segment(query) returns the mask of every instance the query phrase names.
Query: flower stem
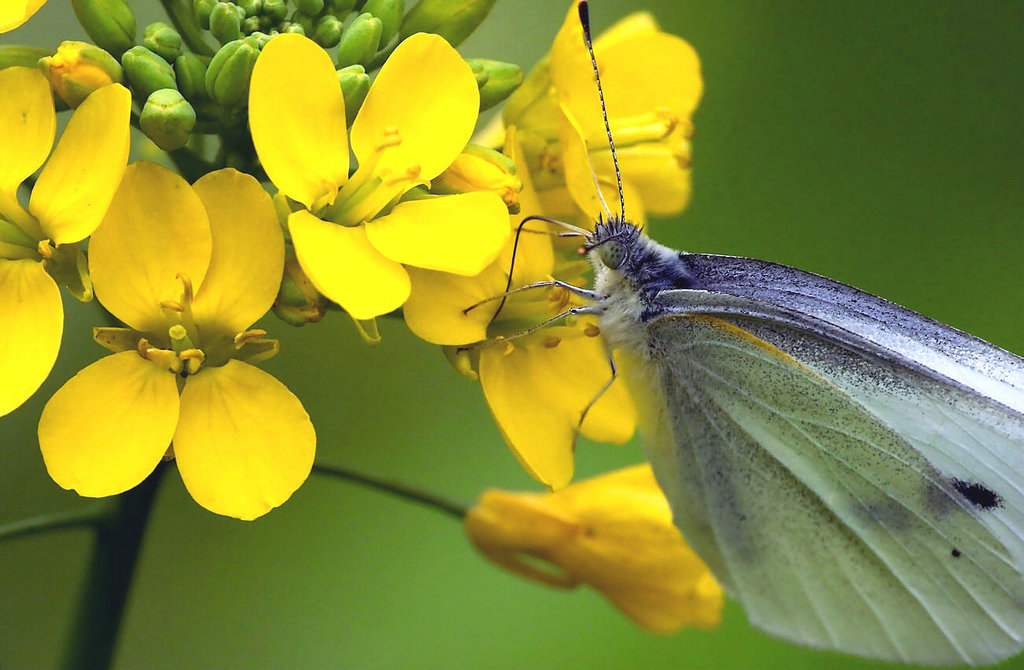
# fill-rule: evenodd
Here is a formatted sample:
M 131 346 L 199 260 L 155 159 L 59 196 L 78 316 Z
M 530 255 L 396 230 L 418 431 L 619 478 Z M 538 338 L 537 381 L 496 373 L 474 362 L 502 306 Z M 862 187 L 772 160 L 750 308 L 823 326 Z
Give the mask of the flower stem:
M 422 504 L 455 517 L 461 520 L 467 514 L 467 506 L 450 500 L 434 493 L 400 483 L 354 471 L 344 467 L 334 465 L 314 464 L 313 472 L 324 475 L 336 477 Z
M 5 524 L 0 526 L 0 541 L 23 537 L 60 529 L 99 525 L 106 517 L 107 508 L 93 505 L 84 508 L 71 511 L 42 515 Z
M 146 526 L 162 474 L 166 468 L 161 466 L 141 484 L 119 496 L 110 517 L 97 525 L 93 554 L 88 567 L 75 616 L 65 649 L 62 667 L 69 669 L 105 669 L 111 667 L 115 649 Z
M 185 43 L 192 52 L 201 56 L 213 56 L 215 52 L 204 39 L 202 30 L 196 21 L 191 9 L 191 2 L 186 3 L 181 0 L 161 0 L 161 4 Z

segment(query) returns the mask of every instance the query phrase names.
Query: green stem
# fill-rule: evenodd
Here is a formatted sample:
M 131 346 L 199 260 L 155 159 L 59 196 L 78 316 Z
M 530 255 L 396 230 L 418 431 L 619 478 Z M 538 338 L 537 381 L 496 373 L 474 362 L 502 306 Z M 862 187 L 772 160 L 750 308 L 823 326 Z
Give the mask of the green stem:
M 191 8 L 191 2 L 184 2 L 180 0 L 160 0 L 168 16 L 171 20 L 175 28 L 181 35 L 184 42 L 190 51 L 198 55 L 211 57 L 217 52 L 205 42 L 201 28 L 196 22 L 194 14 Z
M 112 513 L 107 521 L 97 526 L 95 544 L 64 655 L 62 668 L 78 670 L 106 669 L 111 667 L 125 609 L 147 524 L 161 477 L 166 468 L 161 466 L 141 484 L 118 497 Z
M 50 531 L 70 528 L 94 526 L 99 524 L 106 518 L 107 508 L 93 505 L 78 510 L 41 515 L 6 524 L 0 526 L 0 541 L 29 536 Z
M 315 464 L 312 472 L 339 478 L 407 499 L 433 508 L 455 517 L 461 520 L 467 513 L 467 506 L 450 500 L 428 491 L 351 470 L 342 466 Z

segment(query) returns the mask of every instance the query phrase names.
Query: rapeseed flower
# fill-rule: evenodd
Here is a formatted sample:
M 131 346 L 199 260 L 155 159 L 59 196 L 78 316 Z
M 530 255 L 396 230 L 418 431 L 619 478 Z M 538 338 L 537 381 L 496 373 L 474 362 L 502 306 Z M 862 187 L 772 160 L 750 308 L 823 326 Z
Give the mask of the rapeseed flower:
M 670 508 L 648 465 L 638 465 L 574 484 L 563 490 L 546 494 L 520 493 L 497 490 L 486 491 L 465 517 L 464 529 L 476 548 L 491 561 L 519 575 L 545 585 L 569 590 L 583 583 L 594 588 L 637 624 L 654 632 L 671 632 L 688 625 L 709 629 L 720 622 L 724 594 L 704 563 L 689 547 L 673 523 Z
M 254 178 L 230 169 L 210 173 L 191 186 L 176 174 L 151 162 L 130 165 L 102 224 L 91 238 L 89 264 L 97 299 L 129 329 L 96 329 L 95 338 L 116 352 L 86 367 L 56 392 L 44 409 L 39 424 L 39 441 L 49 474 L 60 485 L 91 498 L 127 491 L 145 479 L 163 458 L 174 456 L 187 490 L 199 504 L 214 512 L 243 519 L 254 519 L 286 501 L 310 473 L 315 449 L 315 432 L 299 400 L 278 380 L 245 361 L 261 360 L 277 352 L 277 343 L 248 328 L 269 309 L 276 295 L 283 269 L 284 241 L 271 199 Z
M 287 220 L 299 265 L 320 292 L 343 307 L 357 320 L 367 320 L 400 307 L 410 295 L 408 266 L 470 276 L 478 274 L 498 255 L 509 235 L 508 209 L 495 192 L 475 192 L 438 196 L 412 191 L 440 175 L 463 152 L 475 125 L 479 103 L 478 88 L 470 67 L 445 40 L 435 35 L 417 34 L 403 40 L 383 65 L 351 126 L 351 147 L 359 166 L 349 176 L 349 141 L 346 135 L 345 103 L 333 64 L 320 46 L 297 34 L 275 36 L 262 50 L 253 72 L 249 101 L 249 118 L 254 144 L 265 171 L 279 191 L 298 204 Z
M 35 392 L 53 367 L 60 345 L 63 327 L 63 311 L 58 285 L 50 273 L 60 274 L 69 264 L 77 282 L 77 298 L 91 299 L 91 290 L 76 268 L 82 258 L 76 244 L 90 234 L 100 222 L 125 170 L 129 145 L 130 92 L 120 85 L 109 85 L 90 94 L 72 116 L 51 156 L 56 130 L 56 117 L 50 85 L 38 70 L 18 66 L 0 70 L 0 145 L 5 153 L 0 163 L 0 313 L 5 321 L 0 331 L 0 417 L 14 410 Z M 27 209 L 18 200 L 18 187 L 46 161 L 34 186 Z

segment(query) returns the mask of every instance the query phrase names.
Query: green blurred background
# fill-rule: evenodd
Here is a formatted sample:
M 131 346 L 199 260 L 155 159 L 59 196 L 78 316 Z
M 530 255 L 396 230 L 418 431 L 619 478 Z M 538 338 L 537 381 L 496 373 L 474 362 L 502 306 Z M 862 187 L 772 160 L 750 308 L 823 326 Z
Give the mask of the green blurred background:
M 761 257 L 810 270 L 862 287 L 1024 355 L 1024 273 L 1024 4 L 1017 2 L 774 2 L 694 1 L 597 2 L 591 8 L 596 31 L 633 9 L 651 9 L 665 28 L 693 43 L 702 59 L 707 93 L 695 117 L 693 204 L 683 216 L 651 226 L 655 238 L 682 249 Z M 741 608 L 730 602 L 720 629 L 657 637 L 635 628 L 592 591 L 558 592 L 522 581 L 487 564 L 470 549 L 457 523 L 432 511 L 347 484 L 314 476 L 281 508 L 251 524 L 218 517 L 194 505 L 173 471 L 165 478 L 147 534 L 117 653 L 117 668 L 652 668 L 871 667 L 851 657 L 807 651 L 768 638 L 748 628 Z M 332 312 L 322 324 L 294 329 L 270 317 L 260 324 L 282 341 L 282 354 L 264 366 L 300 396 L 318 431 L 318 459 L 400 479 L 461 499 L 471 500 L 486 487 L 537 489 L 505 447 L 476 385 L 455 375 L 437 349 L 414 339 L 396 319 L 384 322 L 382 345 L 367 350 L 344 315 Z M 90 548 L 88 532 L 64 531 L 0 544 L 0 669 L 51 668 L 59 657 Z M 97 316 L 94 306 L 69 301 L 64 345 L 53 373 L 33 399 L 0 422 L 0 523 L 85 504 L 49 481 L 35 442 L 35 425 L 44 402 L 69 376 L 104 353 L 87 335 Z M 484 26 L 461 49 L 465 55 L 516 61 L 527 68 L 544 54 L 569 3 L 501 0 Z M 84 38 L 64 1 L 53 0 L 24 27 L 0 41 L 54 47 L 60 39 Z M 577 454 L 581 476 L 641 460 L 640 445 L 582 444 Z M 139 9 L 140 26 L 160 16 L 148 3 Z M 1024 657 L 1005 664 L 1024 668 Z

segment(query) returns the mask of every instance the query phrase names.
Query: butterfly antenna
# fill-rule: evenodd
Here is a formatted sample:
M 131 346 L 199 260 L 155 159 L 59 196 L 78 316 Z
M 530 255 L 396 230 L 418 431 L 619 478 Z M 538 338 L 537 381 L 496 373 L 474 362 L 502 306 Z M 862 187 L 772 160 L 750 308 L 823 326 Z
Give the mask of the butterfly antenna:
M 604 124 L 613 161 L 620 205 L 620 217 L 625 220 L 625 212 L 624 197 L 621 176 L 614 143 L 607 114 L 606 105 L 591 37 L 589 17 L 589 7 L 586 0 L 581 0 L 578 5 L 579 20 L 583 31 L 584 39 L 592 64 L 599 97 Z M 597 190 L 600 196 L 600 189 Z

